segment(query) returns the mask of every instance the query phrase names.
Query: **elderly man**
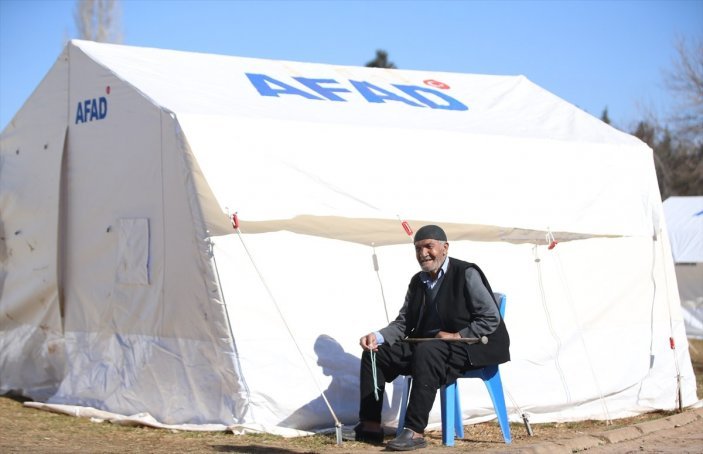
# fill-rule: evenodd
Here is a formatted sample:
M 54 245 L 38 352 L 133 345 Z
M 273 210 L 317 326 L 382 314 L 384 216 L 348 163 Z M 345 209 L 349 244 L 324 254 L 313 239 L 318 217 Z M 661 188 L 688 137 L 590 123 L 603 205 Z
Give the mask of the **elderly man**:
M 413 380 L 403 432 L 386 446 L 389 450 L 406 451 L 425 447 L 424 431 L 438 390 L 442 385 L 455 381 L 464 371 L 509 361 L 509 335 L 500 314 L 488 281 L 477 265 L 447 256 L 449 245 L 445 232 L 439 226 L 427 225 L 417 231 L 414 238 L 416 257 L 421 269 L 410 281 L 403 305 L 396 319 L 384 328 L 361 337 L 360 344 L 363 349 L 360 376 L 360 400 L 359 423 L 355 428 L 355 440 L 364 442 L 383 443 L 381 413 L 385 383 L 393 381 L 398 375 L 411 375 Z M 460 338 L 479 338 L 486 335 L 488 342 L 484 344 L 451 341 Z M 414 338 L 430 339 L 421 341 L 407 341 Z

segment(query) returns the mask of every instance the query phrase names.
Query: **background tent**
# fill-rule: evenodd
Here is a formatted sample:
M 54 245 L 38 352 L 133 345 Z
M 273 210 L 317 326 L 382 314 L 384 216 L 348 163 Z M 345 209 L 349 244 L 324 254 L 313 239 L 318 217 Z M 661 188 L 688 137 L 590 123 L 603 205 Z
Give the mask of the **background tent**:
M 687 197 L 669 197 L 663 204 L 675 266 L 675 270 L 684 318 L 687 335 L 692 338 L 703 339 L 703 196 L 691 196 Z
M 410 275 L 418 271 L 407 230 L 429 222 L 443 225 L 450 239 L 450 254 L 480 264 L 495 290 L 507 294 L 512 361 L 501 368 L 513 419 L 526 411 L 534 422 L 616 418 L 696 403 L 697 398 L 651 152 L 644 143 L 603 123 L 521 77 L 493 76 L 361 68 L 242 58 L 72 41 L 2 134 L 0 178 L 1 273 L 0 278 L 0 392 L 14 391 L 53 405 L 77 405 L 125 415 L 148 414 L 158 423 L 225 426 L 273 431 L 330 427 L 335 422 L 321 396 L 322 389 L 339 420 L 350 425 L 357 419 L 359 336 L 385 325 L 400 307 Z M 492 404 L 481 385 L 462 381 L 464 417 L 471 423 L 493 417 Z M 397 417 L 399 395 L 389 387 L 385 416 L 391 426 Z

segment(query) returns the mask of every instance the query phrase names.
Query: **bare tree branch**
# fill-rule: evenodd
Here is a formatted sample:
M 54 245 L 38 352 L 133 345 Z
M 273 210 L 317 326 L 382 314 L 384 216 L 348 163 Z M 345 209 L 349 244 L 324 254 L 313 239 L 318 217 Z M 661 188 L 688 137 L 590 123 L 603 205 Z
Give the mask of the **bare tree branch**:
M 89 40 L 101 42 L 121 42 L 122 37 L 119 28 L 119 6 L 117 0 L 77 0 L 74 18 L 79 35 L 79 38 Z
M 673 94 L 679 101 L 678 110 L 670 119 L 679 134 L 697 144 L 703 143 L 703 41 L 696 41 L 690 46 L 683 38 L 679 38 L 676 44 L 677 58 L 673 65 L 672 70 L 666 73 L 666 85 Z

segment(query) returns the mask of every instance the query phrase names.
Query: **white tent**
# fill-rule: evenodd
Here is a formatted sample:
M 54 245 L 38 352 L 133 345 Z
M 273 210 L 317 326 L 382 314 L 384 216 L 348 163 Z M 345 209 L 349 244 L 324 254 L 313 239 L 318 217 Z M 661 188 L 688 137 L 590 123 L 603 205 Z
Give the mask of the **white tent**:
M 687 335 L 692 338 L 703 339 L 703 196 L 689 196 L 685 197 L 668 197 L 663 204 L 663 208 L 668 229 L 681 303 Z
M 533 422 L 618 418 L 698 401 L 650 148 L 637 139 L 616 130 L 522 78 L 349 67 L 242 58 L 72 41 L 2 135 L 0 178 L 0 392 L 19 392 L 40 402 L 88 407 L 123 415 L 149 415 L 158 423 L 226 426 L 271 431 L 332 427 L 334 418 L 322 400 L 322 389 L 339 421 L 350 425 L 357 419 L 359 336 L 385 325 L 400 307 L 410 277 L 418 268 L 402 222 L 413 230 L 427 222 L 442 224 L 450 238 L 450 255 L 480 264 L 495 290 L 506 293 L 512 360 L 501 367 L 512 419 L 525 411 Z M 464 418 L 472 423 L 494 417 L 490 401 L 481 384 L 461 381 Z M 389 425 L 396 421 L 399 395 L 390 386 L 385 416 Z M 234 231 L 230 217 L 236 212 L 240 230 Z M 436 407 L 430 421 L 440 421 Z

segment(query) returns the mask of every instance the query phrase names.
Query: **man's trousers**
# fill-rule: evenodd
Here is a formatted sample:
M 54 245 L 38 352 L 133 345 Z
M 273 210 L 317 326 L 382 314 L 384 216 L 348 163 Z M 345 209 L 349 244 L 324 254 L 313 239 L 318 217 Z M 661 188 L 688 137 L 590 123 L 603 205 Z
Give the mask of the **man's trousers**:
M 360 421 L 371 421 L 380 423 L 385 383 L 391 382 L 400 375 L 412 375 L 413 381 L 404 426 L 422 434 L 428 423 L 428 419 L 438 390 L 442 385 L 454 382 L 465 370 L 471 369 L 467 345 L 459 342 L 436 340 L 413 342 L 399 341 L 390 346 L 384 343 L 376 350 L 376 373 L 379 399 L 377 401 L 374 394 L 374 383 L 370 351 L 364 351 L 362 355 L 360 378 L 360 408 L 359 417 Z

